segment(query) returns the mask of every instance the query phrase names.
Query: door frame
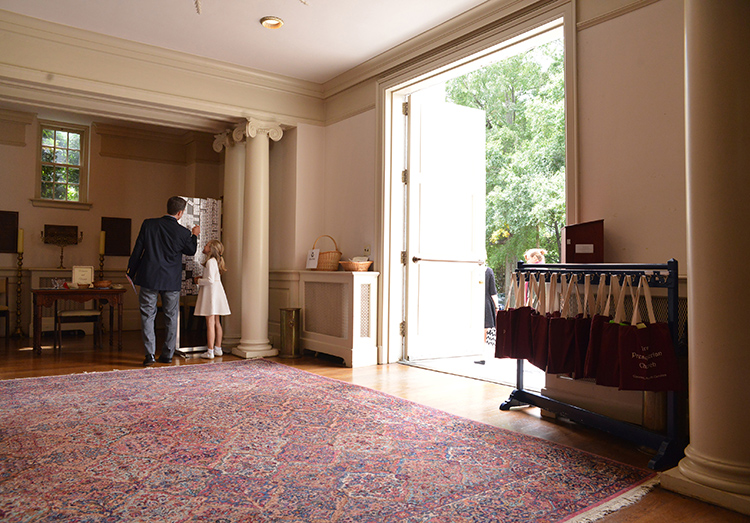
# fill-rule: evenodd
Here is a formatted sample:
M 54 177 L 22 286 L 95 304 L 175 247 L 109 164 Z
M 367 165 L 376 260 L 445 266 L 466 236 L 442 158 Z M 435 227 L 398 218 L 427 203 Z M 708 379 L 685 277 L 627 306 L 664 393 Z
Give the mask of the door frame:
M 401 181 L 402 172 L 406 167 L 405 126 L 401 108 L 408 94 L 437 81 L 449 74 L 454 76 L 456 69 L 473 67 L 478 60 L 513 46 L 527 39 L 530 32 L 537 31 L 558 19 L 562 21 L 565 51 L 566 170 L 565 193 L 567 223 L 576 223 L 578 219 L 579 186 L 578 181 L 576 39 L 575 4 L 568 0 L 547 2 L 520 16 L 491 21 L 476 30 L 459 43 L 438 47 L 436 51 L 418 60 L 409 61 L 407 66 L 384 76 L 377 83 L 376 113 L 377 119 L 378 158 L 382 199 L 380 203 L 380 253 L 381 281 L 378 300 L 379 349 L 378 362 L 382 364 L 397 362 L 404 358 L 404 343 L 400 330 L 404 301 L 404 283 L 401 253 L 405 246 L 403 207 L 405 195 L 404 185 Z

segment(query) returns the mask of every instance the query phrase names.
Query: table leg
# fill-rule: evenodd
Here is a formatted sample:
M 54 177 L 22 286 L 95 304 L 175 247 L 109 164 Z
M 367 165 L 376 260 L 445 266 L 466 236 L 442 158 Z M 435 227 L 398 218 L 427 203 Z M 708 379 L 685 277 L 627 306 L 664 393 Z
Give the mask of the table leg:
M 34 326 L 34 339 L 33 344 L 35 354 L 41 354 L 41 327 L 42 305 L 38 301 L 35 294 L 33 298 L 34 306 L 34 314 L 33 318 Z
M 114 316 L 114 314 L 113 305 L 111 301 L 109 303 L 109 342 L 110 348 L 113 344 Z
M 123 301 L 121 298 L 118 302 L 118 350 L 122 350 L 122 337 L 123 315 Z

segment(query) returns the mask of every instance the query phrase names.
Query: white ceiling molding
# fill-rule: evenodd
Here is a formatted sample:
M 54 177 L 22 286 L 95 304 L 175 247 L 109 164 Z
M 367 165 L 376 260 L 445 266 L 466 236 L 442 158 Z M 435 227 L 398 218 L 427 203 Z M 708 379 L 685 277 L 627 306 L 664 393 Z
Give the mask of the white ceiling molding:
M 310 83 L 248 70 L 228 64 L 85 32 L 0 11 L 0 32 L 8 47 L 0 64 L 0 97 L 12 103 L 90 114 L 95 117 L 119 119 L 212 132 L 225 128 L 227 124 L 252 116 L 268 119 L 279 119 L 284 125 L 293 125 L 299 122 L 322 124 L 324 117 L 321 86 Z M 6 14 L 14 20 L 2 20 Z M 68 56 L 75 56 L 76 60 L 71 62 Z M 51 71 L 50 62 L 57 68 Z
M 504 2 L 486 2 L 411 39 L 363 63 L 325 83 L 323 95 L 326 99 L 367 79 L 376 78 L 392 73 L 412 63 L 453 47 L 468 39 L 475 39 L 497 31 L 499 27 L 529 12 L 554 4 L 560 4 L 560 0 L 509 0 Z

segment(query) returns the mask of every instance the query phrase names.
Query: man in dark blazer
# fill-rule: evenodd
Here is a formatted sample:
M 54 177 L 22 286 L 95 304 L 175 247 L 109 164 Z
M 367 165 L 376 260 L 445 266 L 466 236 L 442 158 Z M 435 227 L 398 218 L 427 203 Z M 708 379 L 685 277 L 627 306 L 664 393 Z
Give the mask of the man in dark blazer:
M 148 366 L 155 363 L 155 333 L 154 326 L 157 309 L 158 296 L 161 295 L 163 310 L 165 314 L 166 338 L 158 362 L 170 363 L 176 347 L 179 305 L 182 275 L 182 255 L 195 255 L 200 228 L 197 224 L 190 231 L 177 222 L 185 212 L 186 200 L 176 196 L 169 199 L 167 205 L 167 215 L 157 218 L 148 219 L 143 222 L 128 264 L 127 275 L 135 284 L 140 286 L 139 303 L 142 322 L 142 334 L 146 355 L 143 365 Z

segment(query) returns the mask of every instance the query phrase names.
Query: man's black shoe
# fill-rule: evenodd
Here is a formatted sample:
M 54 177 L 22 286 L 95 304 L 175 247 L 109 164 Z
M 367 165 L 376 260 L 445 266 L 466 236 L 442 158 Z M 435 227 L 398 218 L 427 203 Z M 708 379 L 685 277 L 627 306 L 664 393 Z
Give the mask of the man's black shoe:
M 143 362 L 143 366 L 150 366 L 154 364 L 155 362 L 154 356 L 149 354 L 150 355 L 147 355 Z
M 159 356 L 158 360 L 160 363 L 164 363 L 167 364 L 172 362 L 172 358 L 170 357 L 168 357 L 162 354 L 162 355 Z

